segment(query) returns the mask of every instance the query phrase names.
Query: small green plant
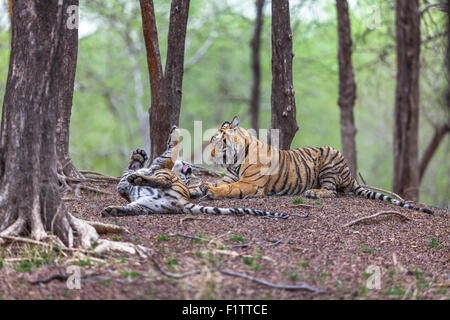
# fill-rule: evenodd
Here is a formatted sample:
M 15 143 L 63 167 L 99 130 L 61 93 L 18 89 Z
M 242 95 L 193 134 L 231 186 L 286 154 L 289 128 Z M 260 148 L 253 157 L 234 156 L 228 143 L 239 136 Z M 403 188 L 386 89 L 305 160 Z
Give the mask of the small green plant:
M 295 197 L 297 198 L 293 198 L 292 201 L 293 204 L 303 204 L 304 201 L 303 200 L 301 197 Z
M 92 261 L 89 259 L 81 259 L 83 260 L 74 261 L 73 264 L 81 267 L 87 266 L 92 264 Z
M 244 257 L 243 259 L 243 263 L 249 266 L 251 266 L 253 263 L 253 258 L 249 257 Z
M 230 235 L 230 241 L 241 243 L 244 243 L 245 241 L 243 237 L 236 235 Z
M 302 261 L 298 263 L 297 266 L 303 269 L 307 268 L 308 266 L 309 268 L 309 262 L 307 261 Z
M 32 268 L 32 263 L 28 262 L 30 261 L 22 260 L 24 261 L 21 261 L 16 265 L 15 270 L 17 272 L 30 272 Z
M 289 274 L 289 279 L 294 282 L 295 282 L 299 281 L 299 277 L 298 274 L 294 273 L 290 273 L 292 274 Z
M 124 271 L 120 272 L 121 276 L 128 280 L 140 277 L 141 275 L 141 273 L 136 271 Z
M 169 241 L 169 237 L 163 234 L 161 234 L 157 236 L 157 240 L 160 241 Z
M 4 263 L 3 264 L 3 259 L 0 259 L 0 271 L 3 267 Z
M 168 266 L 174 266 L 179 264 L 178 260 L 175 258 L 168 258 L 167 263 Z
M 113 236 L 112 240 L 115 241 L 121 241 L 124 239 L 122 237 L 118 236 Z
M 199 258 L 203 258 L 203 254 L 199 251 L 195 251 L 194 253 L 195 257 Z
M 433 239 L 432 237 L 429 243 L 429 246 L 432 248 L 436 248 L 438 249 L 443 248 L 443 244 L 442 246 L 437 239 L 433 237 Z
M 320 205 L 318 206 L 322 205 L 322 203 L 318 201 L 316 201 L 315 200 L 314 205 Z
M 370 247 L 366 245 L 367 246 L 361 247 L 359 247 L 358 250 L 365 253 L 375 253 L 376 251 L 375 249 L 371 248 Z

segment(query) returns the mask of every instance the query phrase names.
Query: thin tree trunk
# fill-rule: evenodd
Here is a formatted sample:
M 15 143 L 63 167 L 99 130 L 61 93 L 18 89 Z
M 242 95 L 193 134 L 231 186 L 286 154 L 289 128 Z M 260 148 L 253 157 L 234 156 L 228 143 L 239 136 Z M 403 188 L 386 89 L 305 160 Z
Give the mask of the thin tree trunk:
M 418 200 L 419 190 L 418 138 L 419 106 L 419 67 L 420 45 L 420 25 L 418 5 L 418 0 L 396 0 L 396 32 L 397 54 L 397 78 L 396 97 L 394 117 L 394 160 L 393 191 L 403 197 L 409 199 Z
M 298 125 L 296 119 L 296 115 L 295 92 L 293 87 L 292 66 L 292 62 L 294 54 L 292 51 L 292 34 L 290 24 L 289 0 L 272 1 L 272 79 L 271 102 L 271 129 L 279 129 L 279 149 L 289 149 L 292 141 L 298 129 Z
M 356 87 L 353 70 L 352 59 L 352 44 L 350 20 L 347 0 L 336 0 L 338 24 L 338 51 L 339 73 L 339 97 L 338 104 L 340 108 L 341 137 L 343 153 L 345 159 L 350 168 L 352 176 L 356 179 L 357 163 L 357 158 L 355 137 L 357 129 L 355 128 L 353 111 L 356 97 Z
M 74 84 L 77 62 L 78 40 L 78 28 L 69 28 L 65 26 L 61 30 L 62 35 L 57 55 L 62 58 L 62 62 L 64 66 L 64 71 L 59 76 L 59 82 L 62 89 L 59 90 L 58 101 L 58 109 L 56 130 L 57 140 L 58 170 L 63 174 L 70 177 L 79 177 L 83 176 L 78 171 L 73 164 L 69 154 L 69 134 L 73 95 L 74 88 Z M 71 12 L 63 11 L 64 21 L 69 21 Z M 79 0 L 70 0 L 65 7 L 72 5 L 79 5 Z
M 79 222 L 67 212 L 60 198 L 57 175 L 56 130 L 60 90 L 66 90 L 65 85 L 59 82 L 60 74 L 66 72 L 63 55 L 59 55 L 65 33 L 66 23 L 64 17 L 68 4 L 56 0 L 42 1 L 14 0 L 12 8 L 12 28 L 10 64 L 5 93 L 3 109 L 0 155 L 2 166 L 0 181 L 0 236 L 15 236 L 21 234 L 30 234 L 33 239 L 42 240 L 53 234 L 71 247 L 74 243 L 74 231 L 82 238 L 88 234 L 81 231 Z M 92 227 L 87 226 L 89 240 L 83 243 L 88 246 L 91 240 L 95 240 L 99 237 Z
M 168 36 L 168 43 L 167 56 L 164 75 L 166 86 L 166 91 L 168 95 L 168 102 L 170 110 L 170 128 L 174 125 L 179 125 L 179 119 L 181 107 L 182 95 L 182 85 L 184 70 L 185 41 L 187 26 L 190 1 L 188 0 L 173 0 L 171 6 L 170 20 Z
M 167 138 L 173 124 L 178 124 L 181 105 L 182 89 L 182 80 L 184 69 L 184 52 L 186 28 L 188 16 L 189 5 L 189 1 L 185 0 L 173 0 L 171 10 L 166 67 L 166 76 L 162 70 L 157 29 L 154 10 L 154 5 L 152 0 L 140 0 L 143 28 L 145 43 L 146 47 L 151 91 L 151 106 L 149 110 L 150 134 L 150 162 L 165 151 Z
M 447 123 L 443 124 L 443 125 L 436 127 L 432 138 L 424 152 L 421 158 L 420 162 L 419 181 L 421 182 L 428 165 L 438 148 L 440 144 L 443 139 L 450 131 L 450 125 Z
M 256 130 L 259 128 L 260 99 L 261 75 L 260 51 L 261 43 L 261 35 L 263 24 L 264 17 L 263 12 L 265 0 L 255 0 L 256 18 L 254 24 L 253 35 L 252 39 L 250 43 L 251 49 L 252 71 L 252 79 L 253 77 L 252 85 L 250 101 L 250 105 L 251 127 Z

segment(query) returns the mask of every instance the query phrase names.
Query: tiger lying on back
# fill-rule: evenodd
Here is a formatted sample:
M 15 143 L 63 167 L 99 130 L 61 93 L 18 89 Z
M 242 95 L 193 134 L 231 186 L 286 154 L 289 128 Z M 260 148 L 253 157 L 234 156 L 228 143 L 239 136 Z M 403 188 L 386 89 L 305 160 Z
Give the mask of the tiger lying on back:
M 169 138 L 167 150 L 159 157 L 154 160 L 149 168 L 144 168 L 144 165 L 147 160 L 147 156 L 144 150 L 138 149 L 133 152 L 128 166 L 123 175 L 118 185 L 117 189 L 120 195 L 131 203 L 124 206 L 112 206 L 104 208 L 102 212 L 102 216 L 129 216 L 158 213 L 166 213 L 221 214 L 225 215 L 238 214 L 247 214 L 261 216 L 271 216 L 277 218 L 287 218 L 288 215 L 244 208 L 226 208 L 207 207 L 190 203 L 190 192 L 188 185 L 192 171 L 192 166 L 188 163 L 178 160 L 174 162 L 172 156 L 176 146 L 178 139 L 172 139 L 172 135 L 176 133 L 174 125 Z
M 336 197 L 338 190 L 349 190 L 355 194 L 392 203 L 399 206 L 432 214 L 431 210 L 423 208 L 418 208 L 379 193 L 361 187 L 355 179 L 351 177 L 348 165 L 340 152 L 330 146 L 301 148 L 290 150 L 280 150 L 263 143 L 239 126 L 239 119 L 235 116 L 232 122 L 224 122 L 219 130 L 211 139 L 210 144 L 212 161 L 226 168 L 227 172 L 222 180 L 214 184 L 204 182 L 199 188 L 201 192 L 206 193 L 211 199 L 236 198 L 242 198 L 249 195 L 295 195 L 302 194 L 307 197 L 314 198 Z

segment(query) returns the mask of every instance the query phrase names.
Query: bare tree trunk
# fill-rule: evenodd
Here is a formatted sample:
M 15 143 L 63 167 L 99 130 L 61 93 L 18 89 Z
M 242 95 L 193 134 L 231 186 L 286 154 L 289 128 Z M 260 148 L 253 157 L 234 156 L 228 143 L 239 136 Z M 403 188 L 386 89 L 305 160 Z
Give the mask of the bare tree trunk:
M 397 78 L 396 99 L 394 117 L 394 160 L 393 191 L 403 197 L 414 200 L 418 200 L 419 192 L 419 172 L 418 153 L 419 77 L 420 35 L 420 23 L 418 5 L 418 0 L 396 0 L 396 32 L 397 54 Z
M 179 125 L 179 119 L 181 107 L 182 95 L 182 85 L 184 70 L 185 41 L 188 18 L 190 0 L 173 0 L 171 6 L 170 20 L 168 38 L 168 43 L 167 56 L 164 74 L 166 85 L 166 91 L 168 95 L 168 102 L 170 109 L 170 128 L 174 125 Z
M 151 106 L 149 110 L 150 132 L 150 162 L 165 151 L 167 137 L 173 124 L 178 124 L 181 105 L 182 89 L 182 80 L 184 69 L 184 52 L 186 28 L 188 16 L 189 4 L 189 0 L 172 0 L 169 33 L 167 58 L 165 71 L 167 72 L 165 76 L 162 70 L 153 0 L 140 0 L 144 37 L 146 46 L 151 92 Z
M 336 0 L 338 24 L 338 51 L 339 73 L 339 97 L 338 104 L 340 108 L 341 136 L 343 154 L 346 161 L 350 168 L 351 174 L 356 179 L 357 163 L 357 158 L 355 136 L 357 131 L 355 127 L 353 111 L 356 97 L 356 87 L 353 70 L 352 59 L 352 44 L 350 20 L 347 0 Z
M 292 141 L 298 129 L 298 125 L 296 119 L 296 115 L 295 92 L 293 87 L 292 68 L 292 62 L 294 54 L 292 51 L 292 34 L 290 24 L 289 0 L 272 1 L 272 79 L 271 102 L 271 129 L 279 129 L 279 147 L 282 149 L 289 149 Z
M 261 35 L 263 24 L 264 17 L 263 12 L 265 0 L 255 0 L 256 14 L 256 18 L 254 24 L 253 35 L 252 39 L 250 43 L 251 47 L 252 73 L 253 80 L 252 85 L 250 101 L 250 105 L 251 127 L 256 130 L 259 128 L 259 121 L 260 99 L 261 75 L 260 50 L 261 42 Z
M 67 212 L 60 198 L 57 175 L 56 131 L 59 100 L 61 96 L 60 90 L 66 90 L 65 84 L 59 83 L 60 75 L 66 71 L 63 55 L 59 55 L 65 33 L 66 23 L 63 12 L 67 12 L 68 2 L 63 4 L 56 0 L 39 1 L 15 0 L 12 7 L 12 29 L 10 62 L 3 108 L 0 154 L 2 166 L 0 178 L 0 236 L 15 236 L 21 234 L 30 234 L 33 239 L 42 240 L 52 235 L 56 236 L 67 245 L 72 246 L 74 242 L 74 230 L 86 247 L 91 244 L 91 240 L 96 240 L 98 236 L 94 229 L 84 224 Z M 80 228 L 81 224 L 86 229 L 85 233 Z
M 73 164 L 69 154 L 69 135 L 74 85 L 77 61 L 78 41 L 78 27 L 70 28 L 65 26 L 61 30 L 61 38 L 58 50 L 57 55 L 62 58 L 62 63 L 65 71 L 61 73 L 58 80 L 62 89 L 63 90 L 59 90 L 58 101 L 57 123 L 56 127 L 57 141 L 58 171 L 66 176 L 79 178 L 83 176 L 78 171 Z M 79 0 L 70 0 L 65 6 L 75 5 L 79 6 Z M 71 12 L 63 11 L 64 21 L 69 21 Z
M 432 138 L 424 152 L 421 158 L 420 163 L 419 181 L 421 182 L 428 165 L 438 148 L 445 135 L 450 132 L 450 126 L 448 123 L 444 123 L 443 125 L 436 127 Z

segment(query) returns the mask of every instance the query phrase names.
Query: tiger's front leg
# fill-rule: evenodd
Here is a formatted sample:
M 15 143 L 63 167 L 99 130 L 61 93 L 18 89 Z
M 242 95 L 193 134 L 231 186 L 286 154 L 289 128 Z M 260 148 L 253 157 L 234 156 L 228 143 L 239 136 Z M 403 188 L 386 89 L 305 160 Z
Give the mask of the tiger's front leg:
M 137 204 L 133 204 L 135 203 L 124 206 L 111 206 L 107 207 L 102 210 L 101 215 L 103 217 L 111 217 L 132 216 L 149 214 L 153 213 L 147 208 L 143 206 Z
M 161 188 L 166 189 L 171 187 L 173 182 L 169 179 L 163 178 L 164 177 L 159 177 L 147 176 L 138 172 L 136 172 L 131 174 L 127 177 L 128 182 L 132 185 L 139 186 L 147 186 L 155 188 Z
M 259 195 L 263 195 L 263 190 L 256 185 L 240 181 L 234 183 L 228 184 L 224 184 L 216 187 L 211 184 L 207 182 L 203 182 L 200 187 L 205 194 L 211 199 L 239 198 L 241 199 L 247 196 Z

